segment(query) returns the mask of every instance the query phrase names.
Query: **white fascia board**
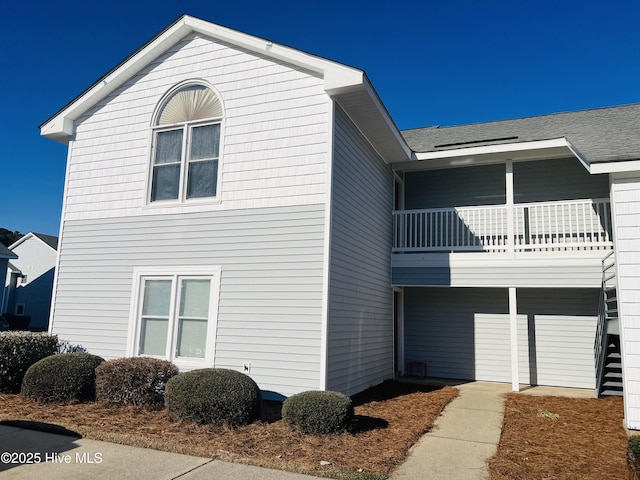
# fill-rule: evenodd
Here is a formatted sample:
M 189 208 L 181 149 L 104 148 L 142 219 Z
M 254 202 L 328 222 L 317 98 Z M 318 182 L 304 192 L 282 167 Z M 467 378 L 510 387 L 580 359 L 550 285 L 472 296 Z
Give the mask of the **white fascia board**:
M 515 155 L 520 152 L 525 152 L 533 150 L 543 150 L 553 148 L 569 147 L 569 142 L 563 137 L 557 139 L 534 141 L 481 146 L 431 152 L 418 152 L 414 153 L 414 160 L 431 160 L 451 158 L 466 157 L 472 158 L 478 156 L 496 154 L 508 154 L 512 153 Z
M 594 174 L 607 173 L 637 172 L 640 172 L 640 160 L 634 160 L 632 161 L 625 161 L 611 162 L 595 163 L 590 165 L 589 171 Z
M 23 236 L 15 242 L 8 247 L 9 250 L 14 251 L 12 250 L 30 238 L 31 238 L 36 236 L 32 233 L 34 232 L 30 232 Z
M 142 69 L 165 52 L 188 34 L 194 33 L 213 38 L 314 72 L 324 76 L 326 92 L 331 95 L 360 87 L 364 84 L 364 72 L 357 69 L 315 56 L 256 37 L 189 16 L 184 16 L 161 34 L 100 80 L 74 101 L 41 126 L 41 135 L 66 144 L 73 133 L 74 121 Z

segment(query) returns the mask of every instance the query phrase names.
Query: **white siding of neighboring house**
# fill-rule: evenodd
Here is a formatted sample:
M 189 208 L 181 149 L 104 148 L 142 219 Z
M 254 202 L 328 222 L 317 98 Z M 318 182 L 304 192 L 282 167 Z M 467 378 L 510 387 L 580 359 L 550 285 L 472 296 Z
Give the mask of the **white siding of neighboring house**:
M 262 389 L 288 395 L 320 386 L 320 340 L 321 336 L 325 206 L 329 149 L 329 98 L 324 92 L 322 79 L 309 73 L 205 38 L 189 36 L 78 120 L 70 153 L 52 332 L 107 358 L 125 356 L 133 287 L 134 267 L 176 267 L 220 265 L 221 275 L 215 366 L 242 370 L 243 363 L 251 363 L 251 375 Z M 155 106 L 171 86 L 189 79 L 204 79 L 217 90 L 224 106 L 222 138 L 220 202 L 146 206 L 145 191 L 149 165 L 150 127 Z
M 614 217 L 617 271 L 617 294 L 620 317 L 623 363 L 623 372 L 625 399 L 625 421 L 628 428 L 640 430 L 640 175 L 633 178 L 613 177 L 611 193 Z
M 331 256 L 329 292 L 327 389 L 353 394 L 393 376 L 393 323 L 389 257 L 391 247 L 393 174 L 389 166 L 384 163 L 342 110 L 336 106 L 335 120 L 334 159 L 332 170 Z
M 31 317 L 30 328 L 46 329 L 48 323 L 52 292 L 54 271 L 56 262 L 57 252 L 37 237 L 31 236 L 11 250 L 19 257 L 11 262 L 27 279 L 18 282 L 14 293 L 12 310 L 18 304 L 23 303 L 25 307 L 24 314 Z M 8 313 L 16 313 L 12 311 Z

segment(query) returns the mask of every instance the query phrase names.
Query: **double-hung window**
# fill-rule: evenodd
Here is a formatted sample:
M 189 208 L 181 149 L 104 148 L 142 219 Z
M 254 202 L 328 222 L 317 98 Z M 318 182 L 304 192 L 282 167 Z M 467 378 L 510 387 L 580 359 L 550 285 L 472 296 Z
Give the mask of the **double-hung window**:
M 218 195 L 218 170 L 220 158 L 220 137 L 222 109 L 219 99 L 211 89 L 200 85 L 188 85 L 171 94 L 160 110 L 154 131 L 151 175 L 150 202 L 169 201 L 187 201 L 191 199 L 214 198 Z
M 139 272 L 136 276 L 138 294 L 135 318 L 135 329 L 133 354 L 167 359 L 173 361 L 178 365 L 187 365 L 212 364 L 217 308 L 217 300 L 220 276 L 218 267 L 210 267 L 208 274 L 202 270 L 180 273 L 168 273 L 163 271 Z

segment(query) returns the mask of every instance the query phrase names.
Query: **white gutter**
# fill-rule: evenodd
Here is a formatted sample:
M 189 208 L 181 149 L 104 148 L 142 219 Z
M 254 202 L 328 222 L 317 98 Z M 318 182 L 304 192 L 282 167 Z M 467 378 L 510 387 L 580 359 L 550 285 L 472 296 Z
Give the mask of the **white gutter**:
M 574 150 L 563 136 L 562 138 L 547 140 L 511 143 L 480 146 L 438 151 L 434 152 L 416 152 L 413 156 L 413 160 L 430 160 L 443 159 L 457 157 L 467 157 L 471 158 L 477 156 L 495 154 L 506 154 L 530 151 L 535 150 L 566 147 L 575 154 Z

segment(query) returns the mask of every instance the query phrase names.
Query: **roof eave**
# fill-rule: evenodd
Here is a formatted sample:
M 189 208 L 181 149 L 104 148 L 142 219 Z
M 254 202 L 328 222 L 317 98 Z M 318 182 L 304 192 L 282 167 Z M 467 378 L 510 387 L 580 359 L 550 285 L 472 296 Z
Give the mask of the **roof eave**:
M 194 33 L 201 34 L 311 71 L 322 75 L 324 79 L 324 89 L 329 96 L 350 105 L 344 108 L 387 162 L 391 157 L 409 160 L 411 152 L 365 75 L 363 71 L 263 39 L 240 32 L 193 17 L 185 15 L 179 19 L 106 75 L 54 116 L 40 126 L 42 135 L 62 143 L 68 143 L 73 134 L 75 120 L 187 35 Z M 366 102 L 358 109 L 353 101 L 349 102 L 350 98 Z M 363 107 L 368 107 L 368 115 L 362 115 Z
M 401 169 L 406 170 L 436 169 L 487 164 L 503 162 L 508 159 L 513 160 L 535 160 L 568 157 L 576 157 L 588 169 L 588 164 L 580 154 L 565 138 L 561 137 L 554 139 L 488 145 L 427 152 L 415 152 L 411 161 L 400 165 Z

